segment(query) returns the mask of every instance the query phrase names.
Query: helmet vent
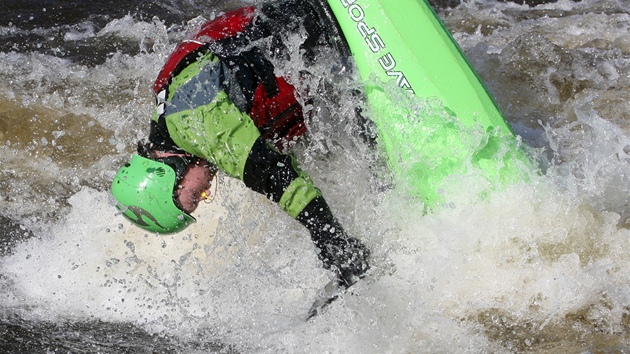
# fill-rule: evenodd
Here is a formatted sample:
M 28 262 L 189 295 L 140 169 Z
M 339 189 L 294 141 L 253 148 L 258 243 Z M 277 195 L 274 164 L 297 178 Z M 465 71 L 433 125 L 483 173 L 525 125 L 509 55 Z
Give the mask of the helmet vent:
M 156 173 L 159 177 L 163 177 L 166 173 L 166 172 L 165 168 L 161 167 L 157 167 L 159 168 L 156 168 Z

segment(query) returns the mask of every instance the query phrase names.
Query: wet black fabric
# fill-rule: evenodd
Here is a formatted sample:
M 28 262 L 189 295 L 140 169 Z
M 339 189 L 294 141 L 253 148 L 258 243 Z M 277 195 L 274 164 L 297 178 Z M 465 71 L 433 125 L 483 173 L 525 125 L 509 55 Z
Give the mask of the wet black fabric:
M 289 186 L 299 175 L 293 166 L 292 159 L 289 155 L 284 155 L 269 147 L 263 138 L 258 138 L 251 150 L 245 165 L 243 180 L 246 186 L 251 189 L 266 196 L 271 200 L 278 203 L 284 192 Z
M 371 252 L 360 241 L 347 235 L 339 222 L 333 215 L 328 205 L 323 197 L 317 197 L 311 201 L 297 217 L 296 219 L 309 230 L 312 239 L 319 251 L 319 257 L 322 261 L 325 268 L 334 270 L 338 274 L 340 285 L 347 287 L 353 284 L 367 272 L 370 268 L 367 260 Z
M 337 38 L 341 38 L 341 32 L 338 28 L 337 22 L 330 14 L 328 7 L 316 1 L 290 0 L 292 1 L 273 2 L 263 5 L 261 10 L 262 14 L 263 27 L 267 27 L 267 31 L 274 33 L 276 37 L 281 33 L 285 35 L 288 33 L 295 33 L 303 28 L 307 34 L 306 38 L 300 46 L 300 50 L 303 55 L 303 60 L 308 64 L 312 64 L 315 60 L 317 56 L 319 48 L 332 46 L 337 47 Z M 342 56 L 346 56 L 350 52 L 345 45 L 337 48 Z M 276 50 L 281 51 L 285 46 L 277 46 Z M 283 41 L 277 41 L 278 45 Z
M 169 134 L 166 125 L 165 118 L 163 115 L 158 118 L 159 121 L 151 120 L 150 125 L 150 131 L 148 139 L 149 145 L 140 146 L 144 143 L 139 141 L 138 147 L 139 145 L 138 151 L 141 156 L 145 156 L 141 150 L 157 150 L 167 152 L 185 152 L 177 146 L 172 139 Z
M 255 92 L 260 83 L 263 85 L 268 96 L 274 96 L 278 94 L 278 88 L 273 64 L 263 56 L 259 48 L 254 48 L 236 55 L 220 57 L 222 61 L 235 78 L 241 92 L 244 96 L 245 105 L 239 108 L 246 112 L 250 111 L 253 103 Z

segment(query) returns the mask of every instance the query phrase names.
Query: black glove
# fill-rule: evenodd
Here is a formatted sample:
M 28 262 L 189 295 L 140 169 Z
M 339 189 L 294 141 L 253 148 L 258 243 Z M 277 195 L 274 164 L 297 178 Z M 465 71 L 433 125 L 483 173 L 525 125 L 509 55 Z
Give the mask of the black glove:
M 313 241 L 319 250 L 319 257 L 323 262 L 325 268 L 330 269 L 337 273 L 339 280 L 339 285 L 343 286 L 347 288 L 356 282 L 366 273 L 369 268 L 368 260 L 370 253 L 369 249 L 357 239 L 347 236 L 345 232 L 339 223 L 333 216 L 326 202 L 321 196 L 311 201 L 307 207 L 298 215 L 297 220 L 301 222 L 310 232 Z

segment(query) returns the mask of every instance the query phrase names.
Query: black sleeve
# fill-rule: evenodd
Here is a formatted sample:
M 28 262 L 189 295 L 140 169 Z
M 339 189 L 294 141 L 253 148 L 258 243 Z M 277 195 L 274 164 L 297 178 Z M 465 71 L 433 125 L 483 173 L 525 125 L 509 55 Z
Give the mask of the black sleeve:
M 333 215 L 328 205 L 323 197 L 317 197 L 295 218 L 308 229 L 312 239 L 319 251 L 319 257 L 322 261 L 325 268 L 331 268 L 336 271 L 339 277 L 340 284 L 347 287 L 354 283 L 370 268 L 367 260 L 370 254 L 370 250 L 357 239 L 347 236 L 341 225 Z
M 265 23 L 259 24 L 268 28 L 267 32 L 272 34 L 293 33 L 300 31 L 300 26 L 306 31 L 306 37 L 300 48 L 304 60 L 310 65 L 314 63 L 319 53 L 321 47 L 333 47 L 344 58 L 350 56 L 350 51 L 335 18 L 326 2 L 321 0 L 310 1 L 298 0 L 290 0 L 286 1 L 265 3 L 262 7 L 262 11 Z
M 185 152 L 177 146 L 170 136 L 167 128 L 164 115 L 161 115 L 157 121 L 151 119 L 150 126 L 150 130 L 148 139 L 149 145 L 142 148 L 144 150 L 156 150 L 174 152 Z M 138 151 L 141 156 L 146 156 L 146 153 L 142 153 L 140 145 Z
M 298 172 L 294 169 L 291 156 L 281 154 L 269 146 L 262 137 L 259 137 L 252 147 L 245 165 L 243 179 L 246 186 L 251 189 L 266 196 L 271 200 L 278 203 L 284 192 L 295 179 L 299 176 Z

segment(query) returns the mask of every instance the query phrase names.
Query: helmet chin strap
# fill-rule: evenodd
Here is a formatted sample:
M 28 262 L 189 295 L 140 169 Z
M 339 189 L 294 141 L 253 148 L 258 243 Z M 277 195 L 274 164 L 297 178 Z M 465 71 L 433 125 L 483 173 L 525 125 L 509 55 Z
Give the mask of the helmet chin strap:
M 208 189 L 202 192 L 201 196 L 206 204 L 211 204 L 216 196 L 218 192 L 218 182 L 217 173 L 215 173 L 211 181 L 211 187 Z M 212 187 L 213 185 L 214 187 L 214 194 L 210 191 Z

